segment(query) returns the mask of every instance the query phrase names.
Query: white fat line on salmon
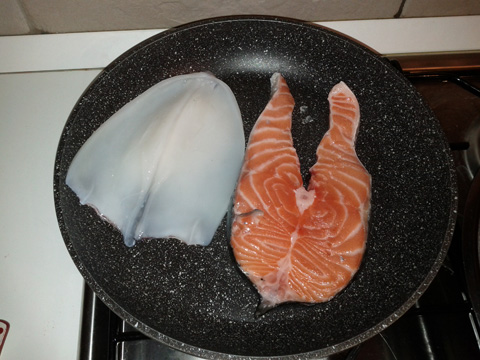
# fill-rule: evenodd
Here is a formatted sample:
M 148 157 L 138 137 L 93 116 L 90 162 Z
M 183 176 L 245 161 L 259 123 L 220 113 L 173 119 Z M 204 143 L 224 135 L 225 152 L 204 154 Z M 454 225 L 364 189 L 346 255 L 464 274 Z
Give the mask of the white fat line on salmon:
M 249 208 L 255 208 L 254 204 L 246 197 L 244 193 L 241 189 L 237 189 L 237 195 L 240 199 L 241 197 L 241 201 L 247 204 Z M 241 213 L 236 212 L 237 205 L 235 204 L 234 203 L 234 207 L 235 215 L 237 216 L 243 214 Z
M 358 119 L 356 115 L 355 109 L 354 106 L 344 106 L 347 105 L 351 105 L 353 104 L 347 102 L 335 101 L 330 108 L 332 114 L 345 116 L 346 118 L 350 118 L 353 120 L 350 122 L 354 123 L 354 120 Z
M 289 241 L 290 234 L 283 230 L 283 231 L 270 232 L 270 234 L 256 235 L 258 239 L 260 239 L 263 247 L 266 244 L 270 244 L 273 248 L 278 249 L 283 249 L 283 253 L 285 253 L 286 249 L 287 251 L 289 247 L 290 239 Z
M 247 177 L 251 189 L 252 189 L 255 194 L 256 198 L 260 201 L 261 207 L 263 209 L 267 212 L 270 210 L 270 206 L 264 202 L 263 198 L 260 194 L 256 186 L 255 187 L 254 177 L 254 173 L 251 172 L 245 176 Z
M 250 170 L 251 175 L 252 174 L 255 174 L 260 172 L 273 163 L 281 159 L 285 159 L 292 158 L 297 159 L 296 154 L 297 153 L 293 153 L 296 155 L 289 154 L 285 154 L 284 152 L 284 154 L 272 157 L 269 161 L 264 162 L 262 165 L 257 167 L 253 170 L 254 169 Z
M 324 138 L 324 142 L 318 147 L 316 153 L 325 152 L 325 156 L 330 153 L 332 154 L 345 153 L 347 157 L 354 156 L 358 158 L 355 151 L 352 151 L 352 147 L 355 142 L 351 140 L 351 139 L 339 134 L 340 130 L 337 130 L 337 134 L 336 132 L 326 133 Z M 340 140 L 337 138 L 341 138 Z
M 277 144 L 280 146 L 286 146 L 286 145 L 290 146 L 291 144 L 290 140 L 286 139 L 279 139 L 271 138 L 268 138 L 264 139 L 257 141 L 249 146 L 249 149 L 259 146 L 265 145 L 268 144 Z
M 346 143 L 350 145 L 348 146 L 353 146 L 354 143 L 355 145 L 355 140 L 356 134 L 354 133 L 352 137 L 348 136 L 342 131 L 339 132 L 341 133 L 337 135 L 341 137 L 341 139 Z M 340 126 L 336 124 L 331 128 L 340 128 Z M 338 114 L 337 116 L 339 116 Z
M 275 130 L 275 129 L 284 131 L 284 129 L 281 129 L 276 126 L 277 124 L 275 123 L 279 123 L 290 120 L 286 117 L 281 118 L 277 117 L 273 117 L 263 116 L 263 118 L 265 121 L 263 125 L 263 130 Z
M 355 184 L 364 189 L 366 194 L 368 189 L 365 185 L 365 183 L 361 181 L 356 177 L 346 172 L 340 171 L 337 172 L 340 173 L 345 177 L 340 181 L 336 181 L 334 184 L 339 186 L 346 190 L 348 190 L 354 197 L 360 205 L 363 202 L 359 194 L 351 184 Z M 347 181 L 348 183 L 350 185 L 347 185 Z
M 315 170 L 315 174 L 319 177 L 324 181 L 329 180 L 334 184 L 341 184 L 346 185 L 345 183 L 347 182 L 351 183 L 355 183 L 363 188 L 367 188 L 366 187 L 363 182 L 357 177 L 345 171 L 338 167 L 334 164 L 330 163 L 324 163 L 317 171 L 314 167 L 313 170 Z M 344 177 L 340 179 L 335 173 L 340 174 Z M 318 181 L 314 181 L 314 184 L 322 183 Z M 351 168 L 349 169 L 346 170 L 351 170 Z
M 332 261 L 334 259 L 327 256 L 323 258 L 324 263 L 322 265 L 324 266 L 315 266 L 315 272 L 318 277 L 318 281 L 316 284 L 312 283 L 309 284 L 312 288 L 325 289 L 325 285 L 331 291 L 331 285 L 340 283 L 346 277 L 345 273 L 352 275 L 352 270 L 340 262 Z M 296 269 L 305 279 L 312 275 L 310 270 L 304 266 L 297 266 Z M 333 267 L 337 271 L 331 271 Z M 325 291 L 321 291 L 322 294 Z
M 292 252 L 295 246 L 296 241 L 298 237 L 299 224 L 297 224 L 295 231 L 291 234 L 290 239 L 290 245 L 286 255 L 277 261 L 278 268 L 274 271 L 268 274 L 263 278 L 267 284 L 263 285 L 271 289 L 273 296 L 264 297 L 263 300 L 266 303 L 277 303 L 277 296 L 278 292 L 281 287 L 282 283 L 288 282 L 290 277 L 290 273 L 292 268 L 292 264 L 291 260 L 292 256 Z M 289 294 L 287 293 L 291 293 L 292 298 L 295 298 L 296 294 L 293 290 L 288 287 L 283 290 L 286 292 L 285 296 L 288 300 Z
M 289 92 L 284 91 L 280 91 L 275 94 L 276 95 L 276 99 L 277 101 L 274 100 L 274 102 L 270 102 L 266 105 L 265 109 L 262 113 L 262 114 L 268 111 L 277 110 L 287 108 L 292 109 L 294 108 L 294 104 L 290 103 L 278 104 L 278 99 L 282 97 L 282 95 L 286 95 L 287 97 L 291 96 Z
M 328 148 L 323 146 L 318 148 L 317 152 L 316 152 L 318 159 L 320 163 L 325 159 L 337 160 L 338 158 L 343 161 L 347 161 L 352 164 L 357 165 L 358 157 L 355 153 L 351 151 L 350 143 L 348 141 L 347 143 L 349 146 L 345 148 L 332 140 L 332 145 Z M 318 164 L 313 165 L 318 167 Z
M 286 218 L 284 217 L 284 213 L 278 212 L 281 210 L 275 206 L 273 206 L 269 214 L 271 217 L 271 225 L 280 231 L 280 234 L 286 233 L 290 233 L 290 229 L 295 227 L 296 225 L 294 221 L 292 221 L 292 217 L 296 215 L 285 209 L 285 211 L 289 212 L 292 216 Z M 273 200 L 269 195 L 269 199 L 273 201 Z M 270 230 L 265 229 L 268 231 Z
M 342 241 L 331 243 L 331 247 L 333 248 L 337 248 L 343 246 L 344 244 L 357 236 L 359 232 L 364 228 L 360 222 L 350 233 L 343 238 L 343 241 Z M 342 254 L 356 254 L 359 252 L 345 252 Z
M 357 130 L 354 120 L 350 117 L 342 113 L 334 113 L 333 116 L 335 116 L 335 121 L 332 125 L 332 128 L 339 128 L 341 132 L 343 128 L 344 128 L 350 131 L 351 131 L 353 139 L 355 137 Z M 351 135 L 349 134 L 341 134 L 345 139 L 346 135 L 349 140 L 350 141 L 355 142 L 347 135 Z
M 275 213 L 276 217 L 274 216 L 272 217 L 276 219 L 275 226 L 276 226 L 284 232 L 289 234 L 289 228 L 295 227 L 296 225 L 294 221 L 292 221 L 292 216 L 287 218 L 285 218 L 280 211 L 279 213 L 280 209 L 279 207 L 275 207 L 271 210 Z M 295 215 L 296 214 L 291 212 L 286 209 L 283 209 L 292 215 L 295 216 Z M 270 197 L 271 201 L 275 200 Z M 280 221 L 277 220 L 280 219 Z
M 362 204 L 362 200 L 359 194 L 354 187 L 347 185 L 347 181 L 344 180 L 340 181 L 335 181 L 336 179 L 329 174 L 329 178 L 331 179 L 333 188 L 335 188 L 339 197 L 341 195 L 341 199 L 345 198 L 345 190 L 355 199 L 358 204 Z M 360 181 L 357 177 L 352 176 L 348 173 L 340 171 L 337 168 L 337 173 L 341 173 L 345 178 L 349 180 L 348 183 L 354 183 L 364 188 L 366 193 L 368 189 L 364 186 L 364 182 Z M 342 191 L 338 190 L 342 187 Z
M 346 277 L 345 273 L 352 275 L 352 269 L 341 260 L 337 253 L 333 257 L 326 253 L 321 264 L 313 259 L 303 256 L 303 259 L 309 261 L 311 265 L 314 265 L 314 270 L 318 277 L 319 281 L 316 283 L 310 283 L 309 286 L 322 290 L 327 286 L 330 291 L 332 283 L 337 284 Z M 305 262 L 303 261 L 296 266 L 295 271 L 301 274 L 303 278 L 307 278 L 311 276 L 312 271 L 307 267 Z M 309 252 L 305 252 L 304 255 L 309 254 Z M 335 271 L 331 270 L 335 267 Z M 325 291 L 321 291 L 322 295 Z
M 349 96 L 342 92 L 345 90 L 340 87 L 339 87 L 331 94 L 331 98 L 333 103 L 341 103 L 352 104 L 355 102 L 353 97 Z M 349 88 L 348 87 L 344 82 L 340 82 L 337 86 L 342 84 L 345 88 Z
M 265 276 L 262 276 L 260 285 L 264 290 L 267 289 L 269 290 L 264 293 L 268 295 L 263 297 L 262 302 L 265 304 L 278 304 L 279 292 L 280 290 L 284 291 L 284 294 L 280 294 L 282 298 L 291 299 L 295 298 L 296 294 L 290 287 L 285 287 L 284 284 L 288 283 L 289 279 L 289 274 L 292 267 L 291 260 L 291 247 L 287 254 L 277 262 L 278 268 L 273 271 Z
M 278 108 L 272 109 L 267 109 L 268 113 L 272 113 L 274 114 L 263 114 L 261 118 L 261 122 L 260 125 L 266 125 L 264 124 L 271 120 L 276 121 L 285 121 L 285 120 L 289 123 L 291 123 L 291 118 L 289 114 L 289 113 L 286 114 L 282 116 L 277 116 L 279 115 L 274 113 L 279 110 L 279 109 L 288 108 L 288 112 L 289 112 L 293 109 L 293 107 L 288 105 L 284 105 L 284 106 Z
M 346 96 L 338 96 L 336 95 L 332 97 L 333 102 L 332 103 L 334 106 L 337 105 L 340 107 L 340 104 L 343 105 L 347 105 L 349 106 L 344 106 L 340 108 L 344 109 L 348 109 L 346 110 L 355 109 L 355 105 L 352 103 L 354 103 L 353 98 Z
M 256 258 L 258 251 L 258 247 L 257 247 L 250 242 L 242 242 L 243 245 L 241 253 L 242 255 L 242 264 L 249 262 L 255 263 Z
M 307 239 L 311 242 L 320 242 L 327 241 L 331 238 L 330 237 L 328 234 L 324 233 L 324 236 L 320 236 L 311 234 L 313 232 L 318 229 L 316 227 L 312 227 L 307 225 L 304 225 L 303 228 L 304 232 L 308 230 L 308 234 L 304 234 L 303 238 L 306 239 Z
M 259 157 L 262 157 L 263 155 L 270 154 L 279 153 L 283 154 L 285 153 L 285 149 L 279 148 L 266 148 L 257 152 L 248 160 L 251 161 Z
M 333 214 L 335 215 L 335 219 L 329 222 L 329 224 L 337 222 L 338 224 L 336 227 L 338 231 L 332 232 L 333 228 L 329 226 L 329 227 L 325 229 L 324 236 L 321 237 L 317 236 L 309 236 L 310 239 L 321 244 L 326 244 L 325 248 L 329 247 L 330 248 L 336 247 L 337 242 L 332 242 L 333 239 L 337 238 L 338 235 L 342 230 L 345 224 L 348 219 L 348 207 L 344 203 L 339 201 L 336 205 L 339 205 L 342 210 L 340 217 L 338 214 L 341 213 L 330 208 L 325 214 L 330 216 Z M 315 231 L 317 228 L 314 226 L 309 226 L 305 224 L 303 226 L 303 230 Z M 339 239 L 338 244 L 342 244 L 344 241 L 344 239 Z
M 266 132 L 268 133 L 273 132 L 277 132 L 281 134 L 282 135 L 288 133 L 288 136 L 291 140 L 291 137 L 289 133 L 289 129 L 287 132 L 285 129 L 282 129 L 277 127 L 269 126 L 271 127 L 265 126 L 263 126 L 263 127 L 259 129 L 255 129 L 255 135 L 261 134 Z M 274 137 L 271 137 L 275 140 L 281 140 Z M 248 146 L 247 149 L 249 148 Z
M 281 85 L 280 88 L 277 88 L 271 93 L 275 96 L 271 96 L 271 100 L 274 97 L 279 98 L 283 95 L 286 95 L 287 97 L 291 97 L 291 95 L 286 85 Z M 290 104 L 278 106 L 280 105 L 273 106 L 273 102 L 269 101 L 264 109 L 268 110 L 273 109 L 278 109 L 287 106 L 288 106 L 292 108 L 295 106 Z
M 287 247 L 281 246 L 280 246 L 278 242 L 270 242 L 264 241 L 263 243 L 264 247 L 269 249 L 273 251 L 277 251 L 278 254 L 283 254 L 286 248 Z M 271 240 L 271 237 L 267 236 L 265 236 L 264 239 L 267 240 Z M 261 236 L 258 238 L 262 238 Z
M 354 116 L 351 117 L 355 118 L 356 114 L 355 107 L 351 101 L 347 101 L 337 100 L 339 101 L 334 101 L 332 105 L 332 109 L 339 109 L 344 110 L 347 112 L 348 112 Z M 353 99 L 348 98 L 351 100 Z
M 355 140 L 355 134 L 351 137 L 347 135 L 346 136 L 343 132 L 339 134 L 339 136 L 342 140 L 344 142 L 350 146 L 352 146 L 354 145 L 356 141 Z M 342 141 L 338 142 L 336 143 L 342 143 L 340 142 Z M 336 127 L 338 127 L 337 125 Z
M 290 122 L 291 117 L 290 117 L 289 113 L 286 114 L 282 116 L 279 116 L 275 114 L 269 115 L 263 114 L 262 117 L 262 121 L 261 125 L 269 124 L 271 122 L 279 122 L 286 121 Z M 269 112 L 274 112 L 281 108 L 277 108 L 275 109 L 269 109 Z M 283 106 L 283 108 L 288 107 L 289 109 L 293 109 L 293 107 L 286 105 L 287 106 Z

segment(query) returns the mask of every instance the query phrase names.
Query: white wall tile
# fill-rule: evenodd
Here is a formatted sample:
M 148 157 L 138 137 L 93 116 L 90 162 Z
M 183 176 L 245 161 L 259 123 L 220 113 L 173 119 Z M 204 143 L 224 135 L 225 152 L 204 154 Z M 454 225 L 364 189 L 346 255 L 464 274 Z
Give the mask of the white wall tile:
M 421 17 L 444 16 L 471 15 L 476 15 L 480 14 L 480 0 L 406 0 L 402 13 L 402 17 Z
M 0 0 L 0 36 L 33 33 L 59 33 L 118 30 L 167 28 L 192 21 L 218 16 L 244 14 L 273 15 L 291 17 L 309 21 L 384 19 L 393 18 L 397 13 L 403 0 L 365 0 L 361 1 L 343 0 L 205 0 L 140 0 L 136 1 L 124 0 Z M 467 15 L 480 14 L 480 0 L 406 0 L 401 17 L 417 17 Z
M 309 21 L 392 18 L 400 6 L 402 0 L 385 0 L 380 3 L 376 0 L 353 1 L 349 0 L 299 0 L 295 1 L 283 0 L 210 0 L 206 1 L 188 0 L 144 0 L 140 1 L 120 0 L 53 0 L 49 1 L 33 0 L 23 0 L 25 8 L 32 19 L 34 27 L 41 31 L 50 33 L 113 30 L 165 28 L 201 19 L 218 16 L 241 14 L 263 14 L 293 17 Z
M 17 0 L 0 0 L 0 35 L 10 35 L 27 34 L 31 31 L 27 20 L 21 8 L 17 2 Z

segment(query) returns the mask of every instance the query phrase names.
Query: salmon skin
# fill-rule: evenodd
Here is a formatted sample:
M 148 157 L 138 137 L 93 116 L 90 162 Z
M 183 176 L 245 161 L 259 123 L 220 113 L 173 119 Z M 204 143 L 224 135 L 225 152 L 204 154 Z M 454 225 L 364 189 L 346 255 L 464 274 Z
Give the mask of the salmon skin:
M 315 303 L 328 301 L 346 287 L 360 266 L 366 245 L 368 219 L 370 206 L 371 177 L 358 158 L 355 151 L 355 141 L 360 118 L 359 106 L 355 96 L 345 83 L 341 82 L 332 88 L 328 98 L 330 106 L 330 127 L 317 148 L 317 161 L 310 169 L 311 176 L 308 188 L 304 187 L 300 169 L 300 165 L 291 134 L 292 114 L 295 102 L 283 77 L 277 73 L 271 77 L 272 97 L 251 131 L 241 172 L 235 193 L 231 234 L 231 246 L 238 265 L 258 290 L 262 300 L 256 313 L 260 314 L 281 303 L 290 302 Z

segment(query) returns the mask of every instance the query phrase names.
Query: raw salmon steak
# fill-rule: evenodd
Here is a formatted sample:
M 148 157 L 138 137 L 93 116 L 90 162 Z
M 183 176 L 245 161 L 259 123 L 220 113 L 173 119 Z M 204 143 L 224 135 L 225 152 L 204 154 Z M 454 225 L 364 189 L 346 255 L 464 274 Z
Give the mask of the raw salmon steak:
M 234 218 L 232 223 L 231 244 L 238 265 L 255 286 L 261 296 L 260 313 L 283 302 L 315 303 L 328 301 L 348 284 L 360 266 L 366 245 L 368 219 L 370 206 L 371 177 L 357 157 L 355 150 L 355 140 L 360 118 L 359 104 L 353 92 L 342 82 L 333 87 L 328 98 L 330 106 L 330 127 L 318 146 L 317 161 L 310 170 L 311 176 L 308 189 L 304 187 L 300 169 L 300 165 L 291 134 L 292 116 L 294 100 L 283 77 L 279 73 L 272 75 L 272 97 L 257 121 L 250 135 L 242 168 L 234 198 Z

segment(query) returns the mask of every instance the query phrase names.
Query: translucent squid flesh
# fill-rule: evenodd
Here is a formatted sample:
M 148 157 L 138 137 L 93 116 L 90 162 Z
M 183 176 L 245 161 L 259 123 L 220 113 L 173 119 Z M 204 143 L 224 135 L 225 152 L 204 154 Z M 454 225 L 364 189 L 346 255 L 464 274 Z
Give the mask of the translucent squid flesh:
M 140 238 L 177 238 L 188 244 L 209 245 L 228 208 L 244 158 L 245 140 L 240 110 L 231 89 L 224 83 L 209 73 L 195 73 L 172 77 L 155 85 L 125 105 L 97 129 L 76 154 L 67 173 L 66 183 L 78 196 L 81 204 L 89 205 L 120 230 L 127 246 L 133 246 Z

